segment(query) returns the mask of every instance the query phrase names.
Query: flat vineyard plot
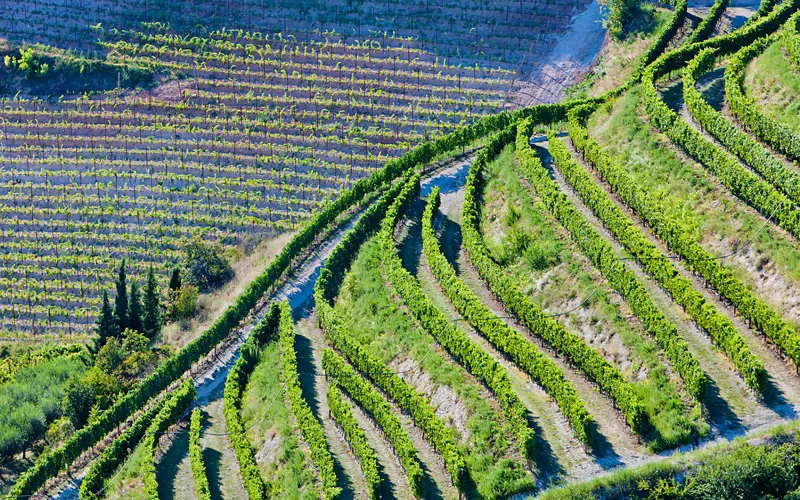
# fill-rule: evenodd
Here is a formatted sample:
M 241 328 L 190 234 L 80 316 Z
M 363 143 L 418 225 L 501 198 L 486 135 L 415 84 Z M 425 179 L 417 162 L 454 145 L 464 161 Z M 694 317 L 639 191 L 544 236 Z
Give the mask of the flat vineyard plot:
M 177 8 L 170 2 L 159 0 L 96 1 L 90 6 L 76 0 L 32 0 L 0 4 L 0 30 L 9 40 L 93 50 L 96 31 L 117 27 L 126 28 L 137 27 L 144 21 L 168 24 L 181 29 L 193 29 L 199 32 L 232 27 L 246 32 L 281 33 L 284 39 L 307 40 L 314 35 L 347 36 L 373 44 L 407 43 L 416 52 L 425 51 L 469 66 L 482 61 L 497 61 L 515 69 L 523 55 L 536 56 L 552 43 L 553 35 L 564 31 L 571 17 L 591 2 L 584 0 L 560 0 L 553 2 L 538 0 L 506 1 L 489 5 L 478 1 L 428 0 L 377 2 L 318 1 L 284 2 L 257 0 L 245 0 L 220 3 L 208 0 L 193 2 L 191 7 Z

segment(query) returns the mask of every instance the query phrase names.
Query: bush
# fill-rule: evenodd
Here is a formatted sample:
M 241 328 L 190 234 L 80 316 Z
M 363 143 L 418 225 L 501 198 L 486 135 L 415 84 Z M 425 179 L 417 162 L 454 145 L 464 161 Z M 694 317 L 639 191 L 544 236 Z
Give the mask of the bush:
M 791 444 L 784 444 L 771 448 L 764 446 L 743 446 L 730 453 L 718 455 L 700 467 L 689 481 L 681 497 L 702 500 L 726 499 L 731 500 L 774 497 L 779 498 L 798 487 L 798 478 L 795 469 L 800 463 L 796 446 Z
M 187 319 L 191 317 L 196 313 L 199 296 L 198 286 L 190 284 L 185 284 L 176 290 L 170 290 L 170 297 L 168 305 L 168 319 L 175 321 L 179 321 Z
M 233 277 L 233 272 L 228 259 L 219 245 L 207 243 L 199 239 L 194 239 L 187 246 L 185 250 L 185 267 L 188 281 L 197 287 L 200 293 L 204 293 L 215 289 L 223 285 Z
M 49 72 L 49 64 L 39 59 L 31 48 L 26 49 L 20 49 L 18 56 L 12 56 L 6 55 L 4 61 L 6 66 L 24 73 L 28 79 L 34 79 L 39 77 L 43 77 Z

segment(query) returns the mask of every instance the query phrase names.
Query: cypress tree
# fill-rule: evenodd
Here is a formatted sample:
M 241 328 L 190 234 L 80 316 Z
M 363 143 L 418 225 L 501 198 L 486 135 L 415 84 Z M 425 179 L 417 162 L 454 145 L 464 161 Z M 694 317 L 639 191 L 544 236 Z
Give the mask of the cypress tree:
M 128 328 L 141 333 L 143 329 L 142 322 L 142 302 L 141 302 L 138 284 L 135 281 L 131 283 L 129 298 L 128 321 Z
M 161 308 L 160 293 L 152 266 L 151 266 L 148 272 L 143 298 L 143 304 L 142 325 L 143 329 L 142 333 L 149 338 L 152 339 L 160 333 L 162 320 L 161 315 Z
M 118 327 L 119 333 L 123 332 L 129 326 L 128 317 L 128 304 L 127 287 L 125 271 L 125 260 L 123 259 L 120 266 L 119 273 L 116 283 L 116 293 L 114 311 L 118 319 Z
M 113 337 L 118 335 L 117 319 L 112 310 L 109 301 L 108 293 L 105 289 L 103 292 L 103 302 L 100 314 L 98 318 L 95 330 L 97 337 L 94 342 L 92 351 L 96 352 L 100 350 L 109 338 Z
M 169 285 L 170 290 L 175 291 L 179 290 L 182 284 L 180 274 L 180 269 L 177 265 L 173 270 L 170 278 Z

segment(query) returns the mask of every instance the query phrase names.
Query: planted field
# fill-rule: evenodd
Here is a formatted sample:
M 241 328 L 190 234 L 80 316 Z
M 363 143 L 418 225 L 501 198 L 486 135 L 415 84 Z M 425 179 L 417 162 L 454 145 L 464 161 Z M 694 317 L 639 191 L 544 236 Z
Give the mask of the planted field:
M 332 26 L 297 24 L 312 5 L 263 9 L 260 4 L 198 5 L 188 19 L 165 5 L 132 2 L 97 5 L 91 14 L 75 5 L 26 2 L 2 7 L 1 31 L 10 43 L 30 43 L 35 65 L 48 64 L 53 70 L 29 83 L 5 67 L 1 116 L 2 128 L 0 191 L 2 258 L 0 265 L 2 326 L 6 336 L 88 334 L 100 306 L 100 295 L 122 258 L 128 258 L 133 276 L 140 278 L 152 263 L 163 276 L 182 258 L 187 240 L 198 237 L 247 251 L 262 237 L 292 229 L 336 194 L 418 143 L 507 107 L 519 79 L 519 57 L 540 53 L 580 5 L 521 2 L 487 9 L 443 4 L 320 5 L 319 19 L 334 19 Z M 420 28 L 400 37 L 401 25 L 386 30 L 385 19 L 390 15 Z M 94 81 L 100 94 L 69 95 L 92 89 Z M 88 51 L 95 59 L 60 49 Z M 361 15 L 368 13 L 378 22 L 365 23 Z M 431 17 L 438 22 L 414 22 Z
M 8 496 L 173 498 L 188 490 L 190 498 L 599 498 L 796 498 L 800 492 L 797 429 L 800 406 L 800 187 L 794 110 L 800 3 L 790 0 L 745 11 L 718 0 L 707 11 L 676 5 L 607 6 L 607 33 L 595 71 L 566 92 L 572 100 L 521 108 L 532 83 L 552 88 L 524 66 L 530 56 L 547 65 L 586 28 L 582 5 L 524 2 L 493 5 L 360 3 L 276 4 L 199 2 L 183 14 L 158 3 L 98 4 L 85 12 L 68 3 L 3 5 L 10 43 L 36 42 L 8 52 L 6 87 L 37 91 L 5 97 L 0 107 L 2 200 L 0 318 L 9 337 L 80 337 L 88 345 L 5 349 L 0 389 L 14 411 L 1 412 Z M 206 330 L 179 350 L 161 344 L 163 318 L 189 328 L 177 315 L 187 288 L 221 273 L 250 284 L 220 289 L 203 300 L 224 300 Z M 67 89 L 76 68 L 91 60 L 99 94 L 40 98 L 41 89 Z M 294 231 L 282 251 L 270 260 L 251 252 L 265 236 Z M 226 259 L 269 263 L 247 273 Z M 45 369 L 47 383 L 30 377 Z

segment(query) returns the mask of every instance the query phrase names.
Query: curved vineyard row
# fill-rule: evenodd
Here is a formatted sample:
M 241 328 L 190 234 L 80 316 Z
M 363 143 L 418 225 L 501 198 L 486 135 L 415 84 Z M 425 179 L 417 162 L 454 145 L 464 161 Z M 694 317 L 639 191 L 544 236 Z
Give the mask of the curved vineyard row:
M 698 362 L 692 355 L 677 329 L 654 304 L 645 288 L 632 271 L 619 260 L 615 258 L 613 249 L 559 189 L 529 145 L 530 123 L 518 124 L 517 151 L 523 174 L 543 199 L 551 213 L 566 227 L 573 239 L 618 292 L 625 298 L 632 310 L 642 321 L 648 333 L 656 338 L 676 370 L 682 377 L 690 393 L 699 401 L 703 398 L 708 380 Z M 562 171 L 580 168 L 572 158 L 565 145 L 552 132 L 548 137 L 549 150 L 556 165 Z
M 590 138 L 585 128 L 576 121 L 572 121 L 570 131 L 571 137 L 586 159 L 597 169 L 601 176 L 630 208 L 646 221 L 660 239 L 683 259 L 689 267 L 704 276 L 708 283 L 734 304 L 742 315 L 757 329 L 762 332 L 794 361 L 797 357 L 799 341 L 797 333 L 752 292 L 733 276 L 730 270 L 722 266 L 717 259 L 688 237 L 678 221 L 671 217 L 668 210 L 656 202 L 631 179 L 623 167 L 618 164 Z M 595 186 L 598 191 L 591 195 L 581 195 L 620 240 L 667 290 L 723 348 L 740 371 L 748 385 L 762 391 L 767 377 L 762 362 L 753 355 L 729 319 L 722 315 L 697 292 L 692 288 L 690 282 L 679 275 L 672 264 L 638 231 L 630 220 Z M 573 182 L 573 186 L 589 185 L 591 179 Z M 582 187 L 575 187 L 581 193 Z
M 604 359 L 581 339 L 547 316 L 512 284 L 499 266 L 492 261 L 483 243 L 478 225 L 479 215 L 478 197 L 482 186 L 482 169 L 487 162 L 516 137 L 516 126 L 513 125 L 492 138 L 488 145 L 478 154 L 471 166 L 465 193 L 462 226 L 465 246 L 473 263 L 501 300 L 534 334 L 548 342 L 553 348 L 567 357 L 604 391 L 617 405 L 634 432 L 644 433 L 648 425 L 647 415 L 638 396 L 619 371 Z
M 471 373 L 488 387 L 500 402 L 511 432 L 515 436 L 517 444 L 526 458 L 532 459 L 535 447 L 535 433 L 528 423 L 527 411 L 512 389 L 507 372 L 484 351 L 448 320 L 444 313 L 426 296 L 419 283 L 404 267 L 397 253 L 393 236 L 395 228 L 403 214 L 403 208 L 394 204 L 388 209 L 377 238 L 379 242 L 388 280 L 423 327 L 426 332 L 432 336 Z M 418 178 L 415 182 L 417 191 L 412 196 L 419 196 Z
M 746 94 L 743 86 L 744 72 L 747 65 L 777 39 L 775 34 L 758 39 L 746 46 L 741 47 L 731 58 L 725 71 L 725 92 L 732 113 L 750 130 L 759 138 L 790 158 L 795 160 L 800 159 L 800 135 L 785 125 L 765 115 L 752 98 Z M 798 17 L 789 22 L 790 27 L 798 22 Z
M 416 425 L 422 429 L 428 439 L 442 456 L 454 485 L 460 489 L 466 488 L 468 480 L 468 473 L 463 455 L 456 445 L 453 433 L 435 413 L 422 396 L 380 361 L 367 353 L 361 345 L 349 337 L 331 305 L 343 277 L 344 272 L 351 262 L 355 251 L 371 232 L 378 228 L 386 212 L 396 199 L 409 204 L 414 188 L 414 181 L 419 182 L 418 176 L 411 176 L 404 179 L 387 192 L 362 215 L 357 224 L 336 248 L 327 261 L 315 286 L 315 302 L 322 326 L 330 343 L 350 361 L 356 369 L 365 374 L 403 409 L 409 412 Z
M 493 314 L 467 286 L 460 278 L 442 253 L 432 225 L 433 216 L 439 205 L 439 191 L 437 187 L 430 195 L 423 217 L 423 250 L 433 272 L 448 298 L 471 325 L 479 331 L 502 352 L 507 355 L 539 384 L 554 398 L 562 412 L 568 419 L 579 440 L 587 444 L 591 444 L 594 430 L 594 421 L 583 403 L 578 396 L 574 387 L 564 376 L 560 369 L 533 344 Z
M 781 161 L 773 157 L 770 152 L 731 123 L 707 103 L 696 87 L 697 79 L 712 68 L 718 55 L 712 49 L 705 49 L 699 53 L 686 67 L 683 73 L 684 79 L 683 91 L 687 108 L 703 127 L 733 153 L 742 158 L 749 167 L 760 174 L 795 203 L 800 202 L 800 174 L 790 168 L 783 165 Z
M 424 494 L 424 474 L 417 455 L 417 451 L 392 408 L 375 388 L 360 375 L 353 370 L 341 357 L 330 349 L 326 349 L 323 353 L 322 365 L 326 375 L 331 377 L 374 419 L 390 443 L 394 452 L 399 459 L 405 472 L 413 494 L 418 498 L 422 498 Z M 362 468 L 372 467 L 361 462 Z M 332 409 L 337 403 L 328 402 Z M 359 459 L 363 460 L 359 452 Z M 357 445 L 350 441 L 354 447 Z M 374 484 L 371 479 L 369 484 Z
M 374 500 L 378 497 L 381 481 L 377 460 L 375 452 L 369 444 L 366 436 L 353 415 L 352 408 L 349 403 L 345 401 L 341 391 L 336 385 L 330 385 L 327 392 L 327 399 L 331 414 L 337 424 L 342 430 L 349 445 L 356 456 L 367 484 L 369 498 Z

